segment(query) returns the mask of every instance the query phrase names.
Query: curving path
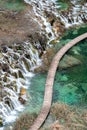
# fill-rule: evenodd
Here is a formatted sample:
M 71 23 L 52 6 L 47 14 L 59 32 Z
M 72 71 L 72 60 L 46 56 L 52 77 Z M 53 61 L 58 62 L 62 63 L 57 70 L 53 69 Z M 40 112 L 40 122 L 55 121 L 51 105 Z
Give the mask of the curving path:
M 83 33 L 85 34 L 81 35 L 76 38 L 72 40 L 58 51 L 58 52 L 53 59 L 49 69 L 47 78 L 45 87 L 45 91 L 43 105 L 41 110 L 40 113 L 36 119 L 34 123 L 30 128 L 29 130 L 38 130 L 41 126 L 45 120 L 49 112 L 51 105 L 52 98 L 53 88 L 54 79 L 57 67 L 58 67 L 59 63 L 60 60 L 63 56 L 69 49 L 80 41 L 86 38 L 87 38 L 87 33 Z

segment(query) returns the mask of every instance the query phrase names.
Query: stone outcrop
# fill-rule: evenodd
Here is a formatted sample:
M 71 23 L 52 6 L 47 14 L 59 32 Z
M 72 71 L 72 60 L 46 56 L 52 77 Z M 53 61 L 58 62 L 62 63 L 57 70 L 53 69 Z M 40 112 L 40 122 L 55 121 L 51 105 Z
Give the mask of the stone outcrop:
M 6 10 L 2 12 L 0 12 L 0 45 L 3 44 L 10 44 L 14 42 L 21 42 L 25 40 L 27 40 L 29 35 L 34 35 L 35 33 L 40 31 L 40 27 L 38 23 L 32 19 L 34 19 L 34 14 L 31 7 L 29 5 L 28 7 L 27 5 L 26 10 L 20 12 L 12 11 L 8 11 Z M 29 14 L 26 13 L 29 12 Z M 28 15 L 31 14 L 33 15 Z

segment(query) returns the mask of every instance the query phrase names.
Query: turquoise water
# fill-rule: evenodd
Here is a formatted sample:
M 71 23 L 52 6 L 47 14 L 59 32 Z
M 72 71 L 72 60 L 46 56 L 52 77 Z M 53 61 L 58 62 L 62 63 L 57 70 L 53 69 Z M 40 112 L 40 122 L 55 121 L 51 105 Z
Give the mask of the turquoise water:
M 64 102 L 70 105 L 74 105 L 84 107 L 86 107 L 87 101 L 87 67 L 87 49 L 87 40 L 84 40 L 80 42 L 81 43 L 77 45 L 69 51 L 67 52 L 71 55 L 75 55 L 74 56 L 81 60 L 82 64 L 80 64 L 80 65 L 65 69 L 66 70 L 58 70 L 55 77 L 53 97 L 53 102 L 55 102 L 59 101 Z M 41 107 L 43 100 L 44 91 L 45 83 L 47 75 L 47 73 L 39 73 L 41 74 L 36 74 L 34 78 L 31 80 L 31 84 L 29 90 L 30 96 L 31 94 L 31 100 L 30 98 L 28 109 L 30 112 L 39 111 Z M 81 34 L 86 32 L 87 28 L 86 25 L 85 27 L 79 28 L 75 31 L 74 29 L 72 30 L 67 31 L 61 40 L 60 43 L 63 44 L 68 43 L 66 42 L 70 40 Z
M 54 92 L 54 96 L 53 96 L 55 100 L 52 101 L 56 101 L 58 100 L 69 104 L 70 105 L 84 106 L 84 108 L 87 102 L 86 95 L 87 97 L 87 77 L 86 79 L 87 75 L 87 64 L 85 68 L 85 65 L 78 65 L 80 66 L 70 68 L 58 74 L 58 71 L 55 78 Z M 56 97 L 55 95 L 56 92 Z M 58 77 L 59 75 L 59 79 Z
M 57 71 L 55 78 L 54 87 L 53 98 L 53 102 L 61 101 L 62 102 L 68 103 L 70 105 L 75 105 L 83 107 L 83 106 L 86 107 L 87 101 L 86 97 L 87 95 L 87 64 L 84 64 L 70 68 L 66 70 L 61 71 Z M 31 96 L 31 101 L 29 102 L 29 106 L 28 108 L 30 112 L 37 111 L 41 108 L 41 105 L 43 101 L 44 89 L 46 79 L 46 75 L 48 74 L 44 73 L 46 74 L 37 74 L 32 80 L 31 87 L 29 88 L 29 92 Z
M 27 109 L 31 112 L 38 112 L 40 109 L 43 101 L 44 95 L 44 91 L 46 78 L 47 74 L 45 72 L 44 74 L 42 73 L 40 74 L 36 74 L 31 81 L 31 86 L 30 84 L 29 90 L 28 90 L 31 97 L 30 101 L 29 99 L 29 105 L 28 103 Z

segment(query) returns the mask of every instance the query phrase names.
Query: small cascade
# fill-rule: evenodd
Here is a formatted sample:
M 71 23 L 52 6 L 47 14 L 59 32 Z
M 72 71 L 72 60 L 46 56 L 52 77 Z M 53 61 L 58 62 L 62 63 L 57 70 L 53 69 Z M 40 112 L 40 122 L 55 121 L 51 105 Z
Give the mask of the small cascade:
M 39 54 L 37 50 L 31 43 L 27 41 L 27 42 L 22 43 L 18 44 L 14 43 L 13 46 L 2 45 L 1 47 L 0 54 L 0 76 L 1 74 L 0 81 L 0 119 L 4 120 L 3 121 L 3 125 L 4 125 L 13 121 L 17 118 L 17 113 L 23 110 L 24 108 L 25 107 L 21 104 L 24 104 L 27 99 L 28 98 L 26 94 L 26 90 L 29 86 L 29 83 L 27 83 L 27 78 L 29 82 L 34 75 L 33 72 L 35 68 L 41 65 L 41 61 L 39 57 Z
M 42 33 L 45 34 L 48 39 L 47 45 L 49 46 L 49 43 L 50 41 L 55 39 L 56 37 L 56 35 L 53 31 L 53 29 L 50 23 L 51 22 L 48 22 L 47 18 L 46 13 L 48 13 L 48 12 L 53 14 L 54 16 L 56 12 L 55 1 L 57 0 L 49 0 L 51 1 L 47 0 L 46 1 L 42 0 L 23 0 L 27 3 L 30 4 L 33 8 L 34 13 L 36 17 L 36 18 L 33 19 L 38 22 L 39 22 L 40 25 L 42 30 Z M 29 16 L 29 13 L 28 14 Z
M 50 41 L 60 38 L 61 34 L 61 33 L 64 27 L 67 28 L 82 24 L 86 22 L 87 22 L 87 3 L 83 3 L 83 4 L 79 1 L 74 0 L 70 0 L 70 6 L 68 10 L 63 10 L 65 11 L 60 10 L 61 6 L 61 5 L 57 3 L 60 1 L 56 0 L 44 0 L 46 1 L 42 0 L 24 0 L 26 3 L 32 6 L 34 14 L 35 15 L 34 20 L 40 24 L 42 30 L 42 34 L 45 34 L 48 40 L 47 45 L 48 48 L 50 45 Z M 49 22 L 49 16 L 54 17 L 53 19 L 54 21 Z M 29 15 L 32 15 L 30 14 L 29 13 L 28 11 L 28 14 Z M 53 22 L 52 24 L 51 26 L 51 22 Z M 57 20 L 54 20 L 55 19 Z
M 71 1 L 71 3 L 72 7 L 67 11 L 63 11 L 59 12 L 58 16 L 59 14 L 59 17 L 65 26 L 67 28 L 78 25 L 83 24 L 85 22 L 87 22 L 87 3 L 85 3 L 81 4 L 80 1 L 72 0 Z

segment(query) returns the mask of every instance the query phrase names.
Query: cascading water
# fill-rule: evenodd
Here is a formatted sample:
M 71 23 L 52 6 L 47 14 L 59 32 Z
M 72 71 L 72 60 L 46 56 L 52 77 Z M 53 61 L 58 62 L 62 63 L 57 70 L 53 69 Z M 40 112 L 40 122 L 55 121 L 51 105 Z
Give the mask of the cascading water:
M 57 0 L 46 1 L 40 0 L 42 1 L 35 1 L 29 0 L 31 1 L 26 0 L 24 1 L 32 5 L 33 7 L 33 9 L 37 17 L 40 16 L 40 17 L 44 23 L 44 24 L 46 27 L 46 33 L 48 32 L 49 34 L 49 31 L 52 35 L 53 38 L 54 34 L 53 34 L 51 25 L 48 23 L 44 15 L 44 11 L 50 12 L 54 14 L 58 19 L 59 17 L 62 23 L 63 21 L 63 25 L 64 24 L 66 28 L 76 25 L 79 25 L 87 21 L 87 3 L 83 3 L 82 6 L 80 2 L 81 1 L 71 0 L 70 3 L 72 6 L 68 11 L 62 11 L 58 12 L 58 9 L 62 6 L 58 5 L 58 4 Z M 50 30 L 49 28 L 50 25 Z
M 61 14 L 60 12 L 59 17 L 67 29 L 68 28 L 74 26 L 79 25 L 87 21 L 87 3 L 84 3 L 81 5 L 80 1 L 72 0 L 70 1 L 72 6 L 68 11 L 61 11 Z
M 27 100 L 26 92 L 25 92 L 28 87 L 29 87 L 29 82 L 27 85 L 27 78 L 30 79 L 34 76 L 33 71 L 35 68 L 41 65 L 41 61 L 39 58 L 39 54 L 38 52 L 31 43 L 27 42 L 23 42 L 25 43 L 18 44 L 14 44 L 12 47 L 4 45 L 2 46 L 0 54 L 0 76 L 1 74 L 0 81 L 0 119 L 3 120 L 3 125 L 7 124 L 13 121 L 17 118 L 17 113 L 23 110 L 24 108 L 24 106 L 20 103 L 24 103 L 23 101 Z M 23 92 L 20 92 L 24 90 L 24 95 Z M 21 101 L 20 99 L 21 96 Z
M 65 11 L 60 10 L 61 6 L 60 3 L 59 5 L 60 0 L 44 0 L 46 1 L 42 0 L 24 0 L 25 2 L 26 3 L 30 5 L 30 7 L 31 5 L 35 16 L 33 20 L 35 20 L 38 24 L 39 22 L 39 24 L 41 28 L 41 32 L 39 33 L 44 34 L 45 34 L 48 40 L 46 45 L 45 49 L 53 44 L 50 44 L 52 40 L 56 40 L 58 43 L 58 38 L 60 38 L 61 34 L 63 34 L 65 28 L 66 31 L 66 27 L 68 29 L 70 27 L 77 26 L 75 25 L 80 25 L 87 21 L 87 3 L 85 2 L 81 3 L 81 1 L 77 0 L 79 1 L 73 0 L 75 1 L 71 0 L 69 1 L 70 3 L 69 2 L 70 7 L 68 7 L 68 10 L 63 10 Z M 31 15 L 31 13 L 29 12 L 27 12 L 27 15 Z M 51 23 L 50 21 L 51 18 Z
M 55 5 L 55 1 L 57 0 L 49 0 L 51 1 L 47 0 L 46 1 L 42 0 L 38 1 L 40 0 L 23 0 L 27 3 L 30 4 L 33 8 L 34 13 L 36 17 L 36 18 L 33 19 L 36 20 L 38 22 L 39 22 L 40 25 L 43 33 L 46 34 L 47 38 L 49 39 L 47 43 L 48 46 L 50 41 L 55 39 L 56 38 L 51 25 L 47 20 L 45 13 L 48 12 L 50 12 L 54 14 L 56 12 L 55 9 L 56 11 Z

